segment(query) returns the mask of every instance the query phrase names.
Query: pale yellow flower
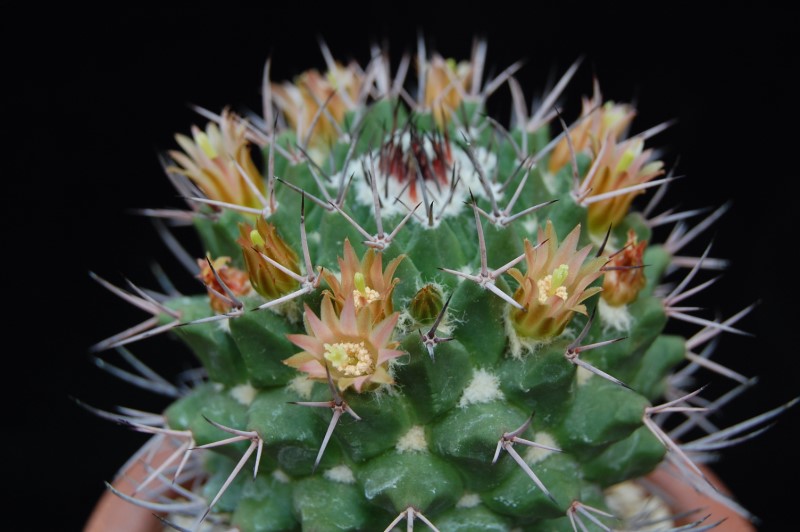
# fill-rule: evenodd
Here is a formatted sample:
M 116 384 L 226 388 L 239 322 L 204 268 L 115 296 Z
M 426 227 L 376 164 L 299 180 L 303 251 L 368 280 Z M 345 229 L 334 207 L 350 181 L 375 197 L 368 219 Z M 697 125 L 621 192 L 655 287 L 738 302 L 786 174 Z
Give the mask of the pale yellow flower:
M 337 129 L 332 120 L 342 125 L 346 114 L 354 105 L 362 88 L 363 78 L 357 65 L 353 63 L 345 67 L 337 62 L 332 70 L 323 75 L 317 70 L 309 70 L 299 75 L 294 82 L 272 83 L 272 90 L 274 102 L 287 119 L 289 126 L 295 130 L 299 139 L 309 138 L 309 145 L 317 149 L 325 150 L 335 142 L 339 135 Z M 316 121 L 309 137 L 309 132 L 316 116 Z M 325 104 L 324 111 L 319 110 Z
M 645 192 L 642 188 L 597 201 L 592 201 L 592 197 L 617 191 L 648 182 L 663 173 L 663 163 L 659 161 L 651 161 L 652 150 L 643 150 L 644 141 L 637 137 L 618 143 L 610 134 L 594 155 L 592 165 L 597 167 L 588 186 L 591 192 L 586 199 L 589 203 L 587 220 L 589 231 L 594 234 L 604 234 L 610 226 L 618 226 L 630 210 L 631 204 L 635 197 Z
M 172 150 L 168 153 L 177 166 L 168 167 L 169 171 L 185 175 L 195 183 L 209 199 L 247 207 L 260 209 L 264 207 L 253 190 L 254 186 L 263 196 L 265 192 L 264 180 L 252 159 L 250 152 L 250 145 L 246 138 L 247 122 L 226 109 L 222 113 L 219 125 L 211 121 L 204 131 L 194 125 L 192 129 L 192 138 L 179 134 L 174 137 L 183 151 Z
M 424 110 L 432 112 L 438 128 L 444 128 L 452 113 L 457 112 L 464 96 L 470 87 L 472 72 L 472 65 L 468 62 L 464 61 L 457 63 L 452 59 L 445 60 L 442 56 L 435 54 L 421 67 L 425 69 L 419 76 L 424 78 Z
M 570 131 L 570 137 L 574 151 L 580 153 L 589 150 L 597 152 L 602 141 L 609 136 L 619 140 L 629 126 L 636 113 L 633 107 L 628 104 L 621 104 L 609 101 L 602 105 L 602 97 L 599 86 L 596 82 L 592 98 L 583 98 L 582 105 L 581 121 Z M 556 173 L 571 161 L 569 145 L 565 137 L 556 147 L 550 156 L 549 165 L 550 172 Z

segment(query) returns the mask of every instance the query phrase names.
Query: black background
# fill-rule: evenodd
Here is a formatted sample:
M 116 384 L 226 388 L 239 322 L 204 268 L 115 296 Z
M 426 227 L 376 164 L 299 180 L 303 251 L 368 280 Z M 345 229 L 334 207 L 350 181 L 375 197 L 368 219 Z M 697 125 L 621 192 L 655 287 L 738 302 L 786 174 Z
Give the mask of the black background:
M 336 57 L 367 61 L 370 42 L 388 42 L 394 59 L 413 47 L 418 29 L 426 35 L 429 49 L 466 59 L 475 33 L 489 38 L 488 64 L 497 72 L 520 57 L 527 63 L 517 76 L 529 98 L 582 53 L 586 59 L 563 100 L 567 119 L 577 116 L 579 96 L 590 93 L 592 74 L 599 76 L 606 98 L 638 101 L 637 131 L 675 117 L 678 125 L 653 140 L 670 167 L 680 153 L 678 172 L 689 176 L 673 187 L 668 204 L 696 207 L 733 201 L 733 209 L 690 250 L 698 255 L 709 237 L 716 235 L 712 255 L 733 259 L 725 278 L 700 298 L 711 317 L 717 310 L 727 316 L 758 299 L 762 304 L 741 325 L 757 338 L 724 337 L 716 359 L 747 375 L 759 375 L 761 384 L 727 408 L 717 419 L 724 426 L 781 404 L 797 395 L 800 365 L 794 339 L 797 266 L 787 254 L 797 248 L 795 196 L 789 188 L 798 178 L 796 85 L 788 78 L 797 69 L 790 13 L 762 8 L 720 7 L 710 16 L 663 4 L 651 13 L 637 13 L 637 8 L 608 6 L 592 12 L 568 5 L 556 11 L 462 2 L 447 8 L 407 4 L 256 9 L 227 6 L 214 11 L 187 10 L 57 13 L 44 22 L 35 14 L 8 16 L 3 19 L 5 86 L 13 91 L 3 105 L 2 140 L 3 168 L 4 262 L 5 309 L 13 314 L 5 350 L 7 404 L 4 437 L 12 445 L 10 485 L 21 485 L 25 497 L 36 502 L 55 529 L 78 530 L 114 470 L 144 439 L 80 410 L 69 398 L 73 396 L 105 409 L 121 405 L 157 410 L 166 404 L 95 369 L 88 353 L 88 346 L 144 317 L 88 280 L 89 269 L 118 282 L 124 275 L 146 286 L 156 286 L 148 271 L 151 260 L 159 260 L 185 291 L 196 290 L 193 281 L 169 258 L 147 219 L 129 214 L 132 208 L 180 205 L 157 163 L 156 153 L 174 147 L 173 134 L 205 122 L 186 106 L 190 102 L 217 111 L 226 105 L 260 111 L 259 83 L 265 58 L 273 56 L 273 80 L 289 79 L 309 67 L 325 67 L 315 39 L 323 35 Z M 762 530 L 779 530 L 788 523 L 795 503 L 791 483 L 798 472 L 792 431 L 800 417 L 796 408 L 763 437 L 726 452 L 717 470 L 746 507 L 764 520 Z M 176 342 L 158 338 L 134 349 L 146 362 L 170 375 L 193 364 Z M 509 100 L 505 87 L 490 104 L 494 115 L 507 121 Z M 727 388 L 725 382 L 705 376 L 718 394 Z M 189 249 L 198 249 L 187 232 Z

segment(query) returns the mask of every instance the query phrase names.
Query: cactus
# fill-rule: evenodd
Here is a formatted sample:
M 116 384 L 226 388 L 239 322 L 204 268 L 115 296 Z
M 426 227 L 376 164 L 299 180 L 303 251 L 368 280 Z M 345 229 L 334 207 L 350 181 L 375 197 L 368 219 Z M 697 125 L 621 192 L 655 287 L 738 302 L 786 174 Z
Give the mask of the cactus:
M 634 528 L 652 515 L 623 515 L 609 494 L 612 487 L 664 466 L 678 473 L 694 488 L 748 515 L 746 510 L 717 491 L 697 464 L 709 453 L 752 435 L 790 405 L 693 441 L 681 441 L 693 427 L 705 427 L 702 413 L 747 388 L 752 381 L 708 358 L 721 333 L 743 334 L 735 325 L 752 307 L 724 319 L 708 319 L 688 304 L 713 282 L 696 280 L 716 259 L 675 257 L 723 213 L 722 207 L 695 224 L 696 211 L 658 213 L 659 190 L 674 179 L 646 145 L 662 126 L 628 136 L 635 111 L 631 105 L 603 101 L 598 85 L 573 123 L 565 124 L 554 104 L 579 66 L 574 63 L 537 108 L 529 109 L 513 75 L 517 64 L 485 80 L 486 44 L 478 40 L 469 61 L 458 62 L 418 50 L 414 91 L 405 80 L 409 57 L 393 73 L 384 54 L 376 53 L 367 67 L 337 63 L 323 45 L 327 72 L 307 71 L 292 82 L 272 83 L 266 71 L 264 116 L 244 118 L 227 109 L 218 114 L 202 111 L 211 122 L 176 138 L 179 148 L 169 152 L 164 171 L 188 204 L 185 211 L 152 211 L 194 225 L 207 254 L 190 265 L 206 290 L 194 295 L 159 294 L 137 287 L 121 288 L 97 277 L 110 290 L 152 317 L 96 345 L 95 350 L 119 349 L 132 369 L 104 366 L 119 377 L 176 399 L 162 413 L 98 412 L 153 436 L 140 456 L 166 445 L 170 452 L 149 464 L 151 473 L 127 500 L 162 513 L 176 530 L 232 526 L 239 530 L 389 530 L 403 522 L 443 530 L 558 530 Z M 164 332 L 184 340 L 203 365 L 203 377 L 182 388 L 157 377 L 128 350 L 129 345 Z M 733 380 L 734 389 L 711 404 L 702 402 L 691 375 L 701 367 Z M 507 128 L 486 114 L 486 100 L 505 83 L 513 94 L 513 121 Z M 700 329 L 688 338 L 666 332 L 669 319 L 695 324 Z M 666 241 L 656 243 L 652 228 L 676 224 Z M 713 517 L 692 524 L 698 531 L 716 523 Z M 671 413 L 683 417 L 681 423 L 662 423 Z M 669 529 L 670 521 L 656 519 L 656 528 Z

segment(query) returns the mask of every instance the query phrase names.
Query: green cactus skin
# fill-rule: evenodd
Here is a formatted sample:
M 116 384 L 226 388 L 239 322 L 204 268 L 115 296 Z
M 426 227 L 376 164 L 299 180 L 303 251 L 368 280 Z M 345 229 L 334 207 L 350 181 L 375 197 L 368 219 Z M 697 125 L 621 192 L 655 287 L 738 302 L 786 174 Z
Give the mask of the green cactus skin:
M 598 215 L 613 222 L 606 243 L 590 217 L 592 196 L 633 185 L 580 187 L 600 157 L 596 146 L 559 144 L 557 123 L 544 121 L 551 108 L 534 110 L 533 117 L 519 116 L 508 132 L 484 115 L 485 94 L 480 71 L 463 78 L 460 68 L 437 57 L 421 57 L 424 89 L 413 109 L 380 81 L 385 73 L 379 60 L 370 72 L 380 97 L 367 97 L 343 83 L 352 72 L 343 67 L 314 82 L 340 84 L 327 104 L 306 90 L 302 117 L 287 104 L 276 103 L 288 125 L 251 127 L 247 137 L 263 152 L 264 166 L 254 182 L 235 185 L 259 190 L 230 200 L 174 166 L 168 172 L 184 188 L 191 183 L 206 195 L 190 203 L 194 224 L 209 258 L 230 257 L 230 271 L 246 269 L 241 249 L 259 245 L 258 237 L 243 244 L 241 226 L 264 216 L 299 262 L 282 264 L 298 277 L 275 288 L 290 300 L 278 306 L 246 287 L 238 294 L 219 267 L 203 278 L 217 293 L 170 298 L 161 303 L 135 293 L 124 296 L 159 318 L 157 332 L 169 330 L 187 344 L 205 368 L 209 380 L 186 392 L 164 411 L 162 429 L 176 430 L 184 447 L 190 462 L 186 470 L 203 479 L 193 504 L 173 507 L 174 527 L 229 524 L 242 531 L 293 530 L 380 530 L 410 518 L 445 531 L 500 530 L 572 530 L 572 519 L 594 528 L 583 507 L 609 512 L 602 489 L 646 474 L 670 458 L 700 487 L 703 481 L 650 420 L 674 406 L 655 407 L 676 384 L 671 376 L 700 343 L 664 332 L 668 318 L 683 315 L 675 298 L 689 287 L 670 293 L 659 288 L 677 248 L 649 242 L 643 257 L 614 271 L 611 257 L 625 256 L 628 231 L 640 241 L 651 241 L 650 218 L 626 207 L 621 217 Z M 360 262 L 371 238 L 384 270 L 393 259 L 402 257 L 391 278 L 399 281 L 389 293 L 390 307 L 373 324 L 398 312 L 390 339 L 398 353 L 385 364 L 394 383 L 337 389 L 338 378 L 312 380 L 283 362 L 302 350 L 292 338 L 309 333 L 309 320 L 324 313 L 325 290 L 336 291 L 323 277 L 332 274 L 343 285 L 341 258 L 349 241 Z M 523 326 L 514 326 L 514 306 L 524 299 L 518 277 L 500 267 L 513 261 L 521 279 L 531 267 L 525 256 L 526 238 L 542 254 L 549 244 L 538 237 L 549 219 L 556 239 L 563 242 L 578 225 L 577 249 L 591 246 L 583 265 L 604 252 L 603 268 L 584 288 L 590 296 L 575 303 L 563 332 L 554 326 L 525 338 Z M 634 272 L 645 274 L 646 283 L 626 306 L 621 326 L 596 292 L 611 271 Z M 390 185 L 402 189 L 402 180 L 379 167 L 392 162 L 392 154 L 417 166 L 401 195 L 416 187 L 416 195 L 402 207 L 384 192 Z M 576 272 L 557 267 L 548 271 L 553 293 L 542 303 L 543 287 L 533 284 L 533 300 L 552 307 L 561 304 L 560 279 Z M 243 163 L 235 154 L 220 154 L 201 136 L 194 139 L 208 157 Z M 556 145 L 577 152 L 553 172 Z M 141 338 L 135 333 L 98 344 L 98 349 L 120 346 Z M 382 213 L 382 236 L 368 181 L 374 179 Z M 708 341 L 721 331 L 709 322 L 700 321 Z M 609 105 L 598 111 L 605 120 L 624 108 Z M 591 513 L 610 527 L 627 526 L 617 520 Z M 273 99 L 288 98 L 285 87 L 273 86 Z M 575 131 L 592 120 L 592 111 L 572 125 Z M 222 313 L 208 304 L 215 298 L 228 302 Z M 380 301 L 364 303 L 356 313 L 385 304 Z M 653 174 L 640 182 L 649 186 L 663 178 Z M 173 459 L 164 471 L 174 474 L 180 459 Z M 624 154 L 612 169 L 627 169 Z M 528 440 L 559 451 L 526 446 Z M 445 74 L 456 78 L 447 85 L 439 79 Z M 444 172 L 433 168 L 444 160 Z

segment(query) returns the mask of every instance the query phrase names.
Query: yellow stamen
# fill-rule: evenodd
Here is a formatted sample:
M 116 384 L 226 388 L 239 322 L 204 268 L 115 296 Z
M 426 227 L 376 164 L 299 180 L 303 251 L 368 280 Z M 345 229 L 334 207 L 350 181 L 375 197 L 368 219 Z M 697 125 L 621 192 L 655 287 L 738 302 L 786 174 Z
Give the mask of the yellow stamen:
M 630 150 L 626 150 L 620 158 L 619 162 L 616 169 L 617 173 L 627 170 L 630 165 L 633 161 L 635 157 L 634 151 Z
M 360 272 L 356 272 L 354 275 L 354 284 L 356 288 L 359 292 L 365 292 L 366 288 L 366 283 L 365 276 Z
M 365 276 L 360 272 L 356 272 L 354 275 L 354 284 L 356 289 L 353 292 L 354 301 L 356 310 L 358 310 L 363 307 L 374 301 L 381 299 L 379 292 L 367 286 L 366 283 Z
M 560 298 L 565 301 L 568 297 L 568 293 L 566 289 L 566 287 L 562 286 L 556 289 L 554 295 Z
M 538 300 L 540 304 L 545 304 L 549 296 L 550 289 L 552 280 L 552 275 L 546 275 L 542 280 L 537 281 L 538 293 Z
M 335 369 L 340 371 L 347 376 L 361 376 L 366 374 L 373 373 L 374 363 L 372 357 L 363 342 L 355 343 L 341 342 L 333 344 L 323 344 L 325 351 L 324 358 L 332 363 Z
M 636 157 L 637 157 L 642 153 L 643 143 L 641 140 L 634 140 L 624 152 L 621 156 L 616 168 L 616 174 L 627 170 Z
M 569 271 L 568 265 L 562 264 L 555 269 L 552 274 L 546 276 L 537 282 L 538 294 L 538 300 L 540 304 L 545 304 L 550 297 L 556 296 L 566 301 L 568 297 L 568 292 L 566 288 L 563 284 L 566 281 Z
M 214 159 L 219 155 L 212 144 L 210 139 L 206 133 L 202 131 L 195 132 L 195 140 L 197 144 L 209 158 Z
M 625 106 L 617 106 L 611 101 L 604 103 L 602 116 L 603 126 L 606 130 L 606 131 L 620 122 L 626 117 Z
M 256 229 L 253 229 L 250 233 L 250 239 L 254 246 L 262 246 L 266 245 L 264 240 Z

